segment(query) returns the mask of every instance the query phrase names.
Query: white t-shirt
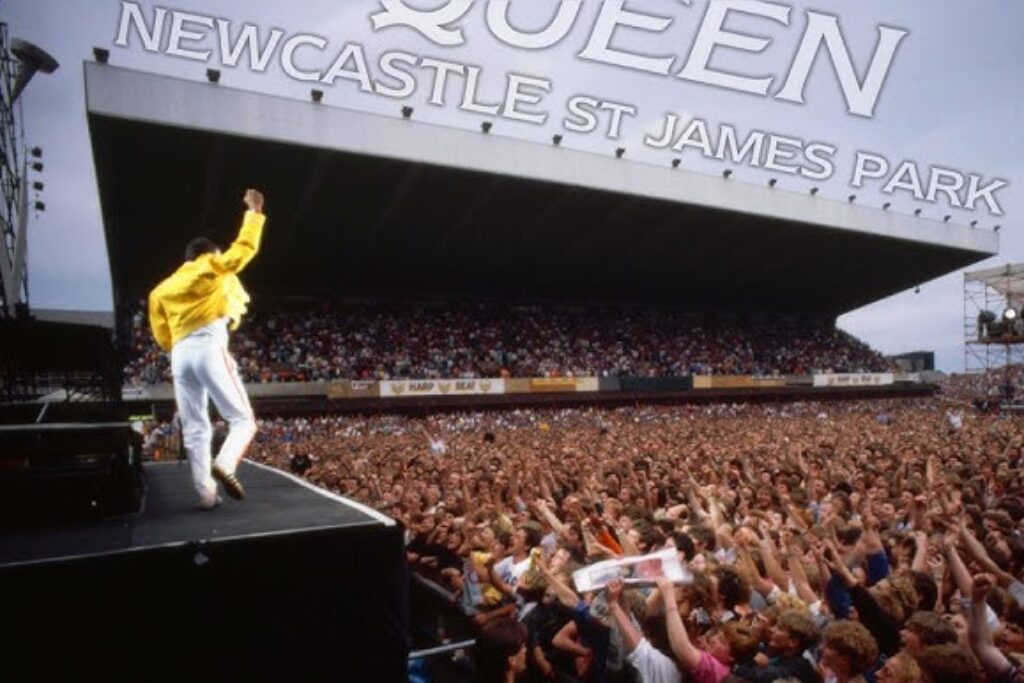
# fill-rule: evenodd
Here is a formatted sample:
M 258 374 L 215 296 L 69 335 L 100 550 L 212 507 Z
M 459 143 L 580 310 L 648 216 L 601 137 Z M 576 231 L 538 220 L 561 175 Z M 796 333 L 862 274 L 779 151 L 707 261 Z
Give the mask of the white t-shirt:
M 1008 591 L 1015 600 L 1020 608 L 1024 608 L 1024 583 L 1015 580 L 1008 586 Z
M 674 661 L 653 647 L 645 637 L 633 651 L 628 654 L 627 658 L 631 665 L 639 671 L 641 683 L 682 683 L 682 676 Z

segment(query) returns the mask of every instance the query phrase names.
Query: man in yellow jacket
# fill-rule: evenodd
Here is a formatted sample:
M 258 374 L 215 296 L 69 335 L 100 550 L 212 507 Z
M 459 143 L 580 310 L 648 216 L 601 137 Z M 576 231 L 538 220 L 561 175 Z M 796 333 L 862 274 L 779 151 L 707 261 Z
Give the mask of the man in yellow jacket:
M 256 431 L 255 417 L 237 370 L 237 365 L 228 350 L 228 329 L 236 330 L 250 300 L 237 275 L 257 253 L 265 220 L 262 193 L 249 188 L 243 200 L 247 208 L 240 232 L 228 250 L 223 252 L 208 238 L 193 239 L 186 248 L 186 262 L 151 291 L 149 298 L 149 319 L 157 344 L 170 353 L 176 401 L 182 427 L 182 435 L 201 509 L 211 509 L 222 502 L 216 491 L 219 481 L 228 495 L 239 500 L 245 497 L 245 490 L 234 473 Z M 211 465 L 211 426 L 208 405 L 210 398 L 229 427 L 229 434 Z

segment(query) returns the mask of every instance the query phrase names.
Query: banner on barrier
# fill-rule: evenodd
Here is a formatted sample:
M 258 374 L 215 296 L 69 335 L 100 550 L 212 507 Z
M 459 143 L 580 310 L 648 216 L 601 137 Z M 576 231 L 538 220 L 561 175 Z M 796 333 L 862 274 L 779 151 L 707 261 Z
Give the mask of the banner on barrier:
M 595 392 L 599 390 L 599 382 L 597 377 L 580 377 L 576 378 L 564 377 L 558 377 L 556 378 L 534 378 L 530 380 L 530 391 L 539 393 L 544 392 Z
M 444 380 L 423 380 L 381 381 L 379 385 L 381 398 L 419 397 L 430 396 L 476 395 L 499 395 L 505 393 L 505 379 L 448 379 Z
M 868 386 L 891 386 L 894 382 L 894 375 L 890 373 L 844 373 L 840 374 L 814 374 L 814 387 L 845 387 Z
M 704 375 L 694 377 L 694 389 L 705 389 L 766 388 L 783 387 L 787 385 L 786 377 L 779 376 L 751 376 L 729 375 Z
M 327 387 L 327 398 L 332 399 L 359 398 L 378 398 L 380 394 L 377 381 L 352 380 L 330 382 Z

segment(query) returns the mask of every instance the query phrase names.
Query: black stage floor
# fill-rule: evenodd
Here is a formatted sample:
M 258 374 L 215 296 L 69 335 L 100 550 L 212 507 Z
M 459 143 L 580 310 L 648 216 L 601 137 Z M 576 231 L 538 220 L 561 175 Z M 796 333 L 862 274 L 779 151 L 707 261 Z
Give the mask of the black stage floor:
M 199 511 L 187 461 L 170 463 L 150 463 L 144 466 L 147 489 L 142 512 L 109 519 L 14 530 L 0 531 L 0 564 L 43 561 L 132 550 L 302 531 L 370 525 L 394 525 L 392 520 L 372 510 L 307 484 L 302 480 L 274 469 L 246 462 L 239 467 L 238 476 L 248 492 L 245 501 L 235 501 L 223 495 L 224 505 L 209 511 Z
M 409 585 L 402 527 L 379 513 L 314 487 L 289 474 L 247 462 L 237 473 L 248 491 L 244 502 L 227 500 L 211 512 L 198 510 L 187 463 L 145 465 L 146 492 L 142 510 L 132 515 L 63 525 L 0 530 L 0 601 L 5 619 L 3 680 L 204 681 L 364 681 L 376 683 L 406 681 L 409 650 Z

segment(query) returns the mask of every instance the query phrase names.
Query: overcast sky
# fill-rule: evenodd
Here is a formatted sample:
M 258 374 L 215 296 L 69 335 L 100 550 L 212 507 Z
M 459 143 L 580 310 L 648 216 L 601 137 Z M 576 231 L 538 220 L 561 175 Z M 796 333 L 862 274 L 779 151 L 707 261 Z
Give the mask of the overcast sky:
M 330 41 L 329 56 L 351 41 L 363 46 L 373 75 L 380 74 L 375 60 L 389 49 L 482 66 L 481 98 L 500 101 L 508 71 L 546 78 L 554 85 L 544 104 L 557 115 L 571 95 L 583 93 L 637 106 L 638 115 L 624 124 L 622 139 L 611 144 L 599 134 L 566 136 L 565 144 L 608 154 L 621 143 L 635 162 L 667 163 L 667 152 L 643 147 L 644 136 L 660 132 L 659 122 L 668 111 L 735 126 L 828 143 L 838 148 L 836 176 L 822 185 L 822 195 L 841 199 L 850 193 L 851 162 L 858 149 L 882 153 L 895 163 L 912 159 L 924 170 L 934 165 L 1011 181 L 998 195 L 1006 215 L 996 218 L 981 206 L 972 212 L 916 201 L 904 194 L 888 197 L 869 187 L 858 191 L 858 201 L 877 206 L 891 200 L 894 210 L 910 214 L 918 207 L 934 219 L 950 213 L 956 223 L 979 220 L 979 230 L 1002 224 L 1000 256 L 970 269 L 1024 260 L 1024 113 L 1024 4 L 1016 0 L 903 0 L 793 0 L 789 28 L 751 17 L 732 17 L 727 27 L 773 38 L 761 56 L 720 49 L 714 67 L 783 81 L 805 27 L 807 10 L 837 15 L 861 74 L 876 44 L 879 24 L 910 31 L 897 54 L 872 119 L 849 115 L 837 80 L 823 53 L 808 82 L 805 106 L 577 59 L 591 33 L 601 3 L 586 0 L 572 32 L 555 47 L 533 52 L 505 46 L 487 32 L 482 1 L 464 17 L 465 45 L 443 48 L 405 27 L 374 30 L 369 17 L 381 7 L 377 0 L 306 0 L 302 2 L 168 0 L 158 6 L 253 24 L 268 32 L 273 26 L 289 33 L 316 33 Z M 94 46 L 110 48 L 112 64 L 196 79 L 204 78 L 205 63 L 145 51 L 136 39 L 128 48 L 114 45 L 122 9 L 116 0 L 0 0 L 0 14 L 11 35 L 35 42 L 55 56 L 62 65 L 54 75 L 36 77 L 23 97 L 28 142 L 45 148 L 45 211 L 31 222 L 30 256 L 31 304 L 37 308 L 110 309 L 109 274 L 84 106 L 82 65 Z M 841 317 L 838 324 L 888 354 L 919 349 L 936 350 L 939 368 L 955 372 L 963 367 L 963 320 L 962 273 L 953 273 Z M 675 55 L 674 74 L 685 62 L 709 0 L 631 0 L 629 8 L 674 19 L 662 34 L 620 28 L 614 45 L 652 55 Z M 287 78 L 276 59 L 264 74 L 244 67 L 224 68 L 223 84 L 305 99 L 311 85 Z M 352 81 L 340 80 L 326 90 L 326 104 L 395 115 L 403 102 L 364 93 Z M 408 100 L 421 120 L 476 129 L 480 115 L 428 105 L 429 89 L 422 84 Z M 525 30 L 540 28 L 553 16 L 551 0 L 515 0 L 510 19 Z M 542 126 L 501 121 L 494 133 L 544 141 L 561 129 L 561 116 L 554 115 Z M 725 166 L 686 154 L 684 167 L 716 174 Z M 764 184 L 768 172 L 739 166 L 733 180 Z M 814 183 L 786 176 L 779 185 L 804 192 Z M 407 0 L 406 5 L 428 9 L 442 6 L 442 0 Z M 306 52 L 309 67 L 326 69 L 332 57 L 315 58 Z M 140 2 L 148 18 L 156 4 Z M 154 206 L 165 200 L 154 187 Z M 217 47 L 212 37 L 200 46 Z

